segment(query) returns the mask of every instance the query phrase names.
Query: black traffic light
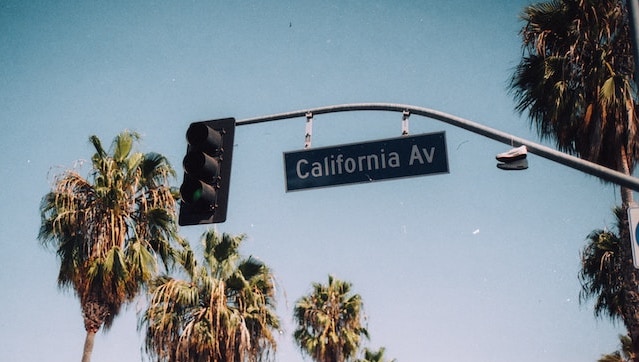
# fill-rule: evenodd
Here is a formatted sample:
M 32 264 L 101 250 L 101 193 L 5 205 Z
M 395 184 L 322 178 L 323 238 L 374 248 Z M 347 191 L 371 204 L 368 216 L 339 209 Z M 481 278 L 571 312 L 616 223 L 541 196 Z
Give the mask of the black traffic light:
M 226 215 L 229 192 L 235 123 L 235 118 L 223 119 L 191 123 L 187 131 L 186 136 L 188 144 L 187 153 L 183 160 L 184 174 L 183 182 L 180 188 L 181 202 L 179 216 L 179 225 L 190 225 L 220 223 L 226 221 Z

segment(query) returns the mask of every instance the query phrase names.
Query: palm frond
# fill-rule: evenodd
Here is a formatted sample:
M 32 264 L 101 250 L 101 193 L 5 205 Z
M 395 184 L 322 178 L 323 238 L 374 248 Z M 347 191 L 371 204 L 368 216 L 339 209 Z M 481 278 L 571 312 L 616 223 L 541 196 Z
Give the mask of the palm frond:
M 140 135 L 137 133 L 132 131 L 126 130 L 117 135 L 114 140 L 112 144 L 113 155 L 113 159 L 117 162 L 123 162 L 130 154 L 132 150 L 134 143 L 140 139 Z
M 85 316 L 85 326 L 95 329 L 96 318 L 103 318 L 102 322 L 105 329 L 109 327 L 119 312 L 122 305 L 133 300 L 157 272 L 157 255 L 165 266 L 171 263 L 175 254 L 171 244 L 177 237 L 175 210 L 175 199 L 168 184 L 162 177 L 172 172 L 169 164 L 159 164 L 160 171 L 151 170 L 153 164 L 145 164 L 145 172 L 156 175 L 152 183 L 145 183 L 142 177 L 143 154 L 132 152 L 135 142 L 139 140 L 139 135 L 134 132 L 125 131 L 115 137 L 109 155 L 96 135 L 88 138 L 95 151 L 92 158 L 92 167 L 87 178 L 82 177 L 74 170 L 69 170 L 55 176 L 52 190 L 43 197 L 40 207 L 41 223 L 38 238 L 42 244 L 55 250 L 60 261 L 58 283 L 61 288 L 72 288 L 80 300 Z
M 151 152 L 144 154 L 143 161 L 141 167 L 143 178 L 147 180 L 165 180 L 171 177 L 175 177 L 176 173 L 167 158 L 160 154 Z
M 98 156 L 103 158 L 107 156 L 107 152 L 104 149 L 100 140 L 97 136 L 93 135 L 88 138 L 94 147 Z

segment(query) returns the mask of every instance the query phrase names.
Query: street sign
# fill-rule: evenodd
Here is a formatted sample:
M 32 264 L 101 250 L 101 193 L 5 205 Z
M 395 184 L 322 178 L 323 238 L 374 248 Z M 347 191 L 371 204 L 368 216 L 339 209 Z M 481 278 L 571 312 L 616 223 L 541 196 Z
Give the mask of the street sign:
M 634 266 L 639 269 L 639 246 L 638 242 L 639 238 L 639 226 L 638 228 L 639 220 L 639 207 L 629 207 L 628 210 L 628 214 L 629 230 L 631 242 L 631 246 Z
M 284 153 L 284 158 L 286 177 L 286 190 L 291 191 L 314 188 L 366 182 L 431 174 L 449 173 L 445 136 L 445 132 L 437 132 L 375 141 L 288 152 Z

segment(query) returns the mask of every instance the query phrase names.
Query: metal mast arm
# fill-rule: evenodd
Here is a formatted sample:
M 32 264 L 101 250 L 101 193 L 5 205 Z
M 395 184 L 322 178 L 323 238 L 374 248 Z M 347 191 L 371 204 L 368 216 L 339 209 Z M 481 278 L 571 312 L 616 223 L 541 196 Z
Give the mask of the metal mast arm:
M 438 120 L 443 122 L 512 146 L 526 145 L 529 152 L 542 157 L 624 187 L 639 191 L 639 179 L 568 154 L 563 153 L 551 148 L 465 119 L 442 112 L 426 108 L 409 105 L 388 103 L 358 103 L 354 104 L 343 104 L 296 111 L 246 119 L 237 121 L 235 125 L 239 126 L 295 118 L 305 117 L 309 111 L 314 115 L 329 113 L 356 111 L 382 111 L 401 112 L 408 111 L 413 114 Z

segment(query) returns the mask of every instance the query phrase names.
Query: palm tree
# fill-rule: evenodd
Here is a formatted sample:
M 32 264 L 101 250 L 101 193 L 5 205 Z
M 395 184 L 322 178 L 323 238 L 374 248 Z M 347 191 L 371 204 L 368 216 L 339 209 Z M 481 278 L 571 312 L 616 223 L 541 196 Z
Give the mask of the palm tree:
M 616 233 L 609 230 L 595 230 L 588 235 L 588 242 L 581 255 L 582 265 L 579 277 L 582 287 L 579 297 L 582 301 L 593 298 L 595 299 L 594 311 L 596 316 L 605 316 L 613 320 L 622 320 L 629 333 L 628 339 L 631 343 L 631 355 L 634 361 L 639 361 L 639 349 L 636 332 L 639 328 L 637 323 L 639 312 L 639 303 L 637 290 L 628 286 L 637 285 L 637 274 L 632 262 L 632 256 L 628 254 L 629 236 L 626 208 L 618 207 L 613 210 L 616 217 Z
M 629 336 L 625 335 L 619 335 L 621 350 L 616 351 L 610 354 L 603 355 L 597 362 L 629 362 L 633 360 L 633 354 L 631 350 L 631 341 Z
M 151 295 L 149 306 L 140 319 L 140 327 L 145 333 L 145 349 L 154 360 L 170 362 L 211 362 L 216 361 L 237 362 L 269 360 L 276 347 L 273 331 L 279 330 L 279 320 L 275 312 L 275 287 L 272 272 L 264 263 L 253 257 L 243 257 L 237 252 L 244 236 L 220 235 L 214 231 L 207 231 L 202 238 L 203 257 L 201 266 L 196 262 L 193 251 L 185 244 L 179 260 L 185 280 L 163 275 L 157 278 L 150 289 Z
M 579 298 L 583 301 L 593 298 L 595 299 L 594 312 L 597 317 L 605 316 L 615 320 L 623 320 L 622 308 L 628 302 L 624 298 L 623 292 L 625 280 L 622 272 L 623 258 L 622 249 L 624 242 L 620 234 L 612 231 L 599 229 L 591 232 L 588 236 L 588 242 L 581 254 L 581 269 L 579 273 L 579 278 L 582 287 Z M 618 230 L 624 229 L 625 214 L 623 208 L 616 208 L 614 212 L 616 216 Z
M 294 318 L 297 324 L 297 328 L 294 333 L 294 339 L 303 352 L 318 362 L 342 362 L 351 360 L 357 354 L 362 336 L 368 338 L 368 332 L 362 324 L 363 317 L 362 313 L 363 303 L 359 294 L 351 294 L 351 284 L 328 276 L 328 284 L 313 283 L 313 290 L 310 294 L 299 299 L 296 303 L 294 310 Z
M 517 110 L 521 112 L 528 111 L 531 121 L 542 138 L 553 139 L 560 150 L 574 154 L 582 158 L 630 175 L 639 156 L 638 120 L 636 109 L 633 74 L 634 66 L 625 0 L 554 0 L 530 5 L 523 10 L 522 17 L 526 24 L 522 30 L 524 56 L 511 79 L 511 88 L 517 102 Z M 622 200 L 625 206 L 632 202 L 632 191 L 622 187 Z
M 531 121 L 542 138 L 554 139 L 559 149 L 631 176 L 639 156 L 639 121 L 637 115 L 633 55 L 625 0 L 554 0 L 527 6 L 521 14 L 525 24 L 522 30 L 524 56 L 513 74 L 510 85 L 517 102 L 517 111 L 527 111 Z M 619 227 L 621 241 L 616 257 L 616 274 L 600 277 L 614 279 L 616 287 L 607 291 L 616 295 L 602 294 L 598 303 L 612 303 L 595 310 L 596 315 L 606 307 L 622 319 L 633 342 L 633 350 L 639 362 L 639 273 L 633 267 L 631 245 L 626 225 Z M 633 202 L 632 189 L 621 187 L 622 215 Z M 592 297 L 605 290 L 585 285 L 586 295 Z M 596 268 L 583 271 L 591 278 Z
M 79 298 L 86 332 L 82 361 L 89 361 L 96 333 L 102 327 L 109 329 L 123 305 L 133 300 L 144 286 L 153 278 L 158 268 L 157 256 L 166 264 L 172 260 L 171 241 L 176 237 L 175 200 L 168 183 L 168 178 L 175 175 L 167 159 L 158 154 L 133 152 L 133 146 L 139 139 L 139 134 L 125 130 L 114 139 L 110 153 L 106 152 L 95 135 L 89 138 L 96 151 L 92 158 L 92 170 L 87 180 L 74 170 L 68 170 L 56 176 L 52 190 L 44 196 L 41 206 L 41 227 L 38 236 L 43 245 L 54 248 L 60 261 L 58 284 L 63 289 L 72 289 Z
M 363 352 L 365 356 L 361 359 L 356 360 L 356 362 L 396 362 L 396 359 L 388 360 L 384 357 L 385 352 L 385 348 L 382 346 L 379 350 L 375 351 L 365 348 Z

